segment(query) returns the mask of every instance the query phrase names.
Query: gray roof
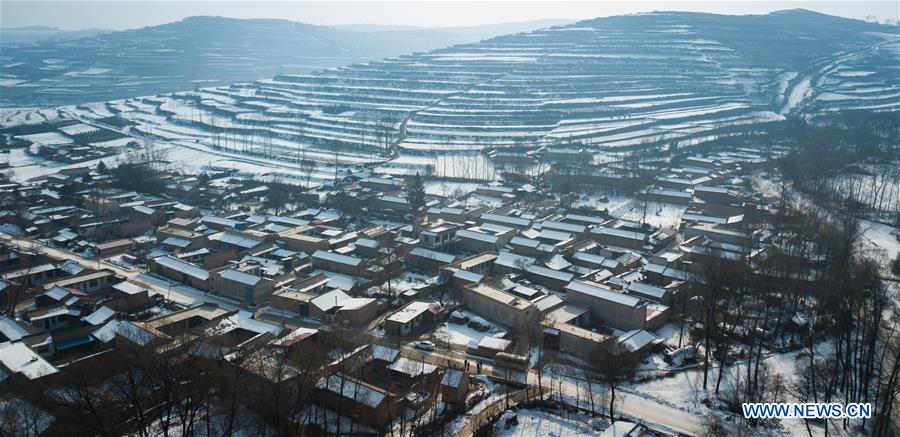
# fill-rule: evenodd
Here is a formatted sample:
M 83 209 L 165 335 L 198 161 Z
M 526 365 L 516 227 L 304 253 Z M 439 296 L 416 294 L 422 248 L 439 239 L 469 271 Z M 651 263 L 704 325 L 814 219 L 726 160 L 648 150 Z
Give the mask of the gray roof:
M 257 285 L 262 279 L 261 277 L 250 274 L 232 269 L 228 269 L 221 273 L 221 278 L 240 283 L 251 286 Z
M 499 239 L 499 237 L 468 230 L 460 230 L 456 232 L 457 238 L 466 238 L 474 240 L 481 241 L 489 243 L 496 243 Z
M 573 274 L 559 271 L 535 265 L 531 265 L 526 268 L 526 271 L 532 274 L 543 276 L 558 280 L 567 282 L 572 280 L 574 276 Z
M 633 282 L 629 285 L 628 290 L 644 295 L 653 297 L 656 299 L 662 299 L 668 291 L 664 288 L 644 283 L 638 282 Z
M 315 258 L 337 263 L 342 264 L 353 266 L 355 267 L 360 265 L 363 261 L 361 258 L 353 257 L 354 256 L 343 255 L 327 251 L 322 250 L 318 250 L 313 253 L 312 257 Z
M 453 278 L 454 277 L 472 282 L 479 282 L 483 279 L 483 275 L 461 269 L 454 272 Z
M 191 242 L 190 240 L 174 237 L 169 237 L 164 239 L 161 244 L 173 246 L 181 248 L 185 248 L 190 246 Z
M 541 223 L 542 229 L 549 229 L 568 232 L 573 233 L 583 233 L 587 227 L 581 225 L 548 220 Z
M 202 268 L 197 266 L 177 259 L 167 255 L 161 257 L 155 258 L 156 263 L 169 269 L 177 271 L 201 280 L 207 280 L 209 277 L 209 272 Z
M 621 229 L 600 227 L 592 229 L 591 233 L 601 235 L 607 235 L 630 239 L 635 240 L 644 241 L 647 239 L 647 235 L 643 233 L 623 230 Z
M 532 248 L 536 248 L 540 243 L 540 241 L 521 237 L 515 237 L 510 240 L 510 244 L 526 247 Z
M 95 311 L 89 315 L 82 318 L 83 321 L 91 325 L 97 326 L 106 322 L 115 315 L 115 311 L 109 307 L 103 306 Z
M 533 304 L 537 307 L 540 312 L 545 312 L 563 303 L 563 299 L 558 296 L 554 294 L 550 294 L 533 301 Z
M 206 223 L 211 223 L 234 228 L 242 222 L 215 216 L 204 216 L 201 218 L 201 222 Z
M 510 268 L 514 268 L 518 269 L 520 265 L 528 266 L 535 263 L 535 259 L 531 257 L 520 255 L 506 251 L 500 251 L 494 262 L 499 265 Z
M 216 241 L 248 249 L 260 245 L 263 241 L 242 235 L 223 231 L 209 236 L 209 240 Z
M 146 289 L 135 284 L 128 282 L 121 282 L 111 287 L 117 290 L 130 295 L 136 294 L 146 290 Z
M 572 259 L 580 260 L 592 264 L 605 267 L 610 267 L 614 268 L 618 265 L 618 261 L 614 259 L 605 257 L 600 255 L 593 254 L 585 252 L 577 252 L 572 255 Z
M 410 255 L 414 255 L 419 257 L 431 259 L 441 262 L 449 263 L 453 262 L 457 258 L 453 255 L 449 254 L 428 249 L 420 247 L 417 247 L 410 251 Z
M 641 303 L 641 299 L 614 291 L 608 288 L 593 285 L 586 282 L 575 280 L 568 284 L 566 287 L 567 292 L 576 292 L 629 307 L 636 307 Z
M 538 238 L 542 238 L 561 242 L 566 241 L 572 238 L 572 234 L 565 232 L 557 231 L 550 229 L 542 229 Z
M 486 213 L 481 215 L 481 219 L 484 221 L 490 221 L 498 223 L 502 223 L 520 227 L 525 227 L 530 225 L 530 221 L 525 219 L 496 214 Z
M 19 340 L 23 337 L 28 336 L 29 332 L 26 330 L 15 321 L 7 316 L 0 316 L 0 333 L 10 341 L 15 341 Z

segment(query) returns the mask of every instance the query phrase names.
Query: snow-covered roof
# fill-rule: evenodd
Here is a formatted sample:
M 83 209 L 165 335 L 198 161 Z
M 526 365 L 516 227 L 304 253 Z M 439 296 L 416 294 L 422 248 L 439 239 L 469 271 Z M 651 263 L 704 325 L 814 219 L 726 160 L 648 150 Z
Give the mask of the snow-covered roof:
M 531 257 L 520 255 L 507 251 L 500 251 L 494 263 L 509 268 L 514 268 L 518 269 L 521 265 L 526 267 L 535 263 L 535 259 Z
M 300 327 L 284 336 L 272 342 L 273 345 L 278 346 L 290 346 L 299 342 L 317 333 L 318 329 Z
M 122 321 L 116 328 L 116 334 L 125 338 L 139 345 L 144 346 L 148 344 L 156 338 L 157 338 L 156 334 L 150 331 L 143 326 L 139 326 L 132 322 L 128 321 Z
M 504 351 L 508 349 L 511 344 L 511 341 L 496 337 L 490 336 L 486 336 L 478 343 L 478 347 L 488 349 L 499 351 Z
M 82 321 L 95 326 L 103 324 L 115 315 L 115 310 L 106 306 L 103 306 L 98 309 L 87 316 L 82 317 Z
M 58 285 L 53 285 L 52 287 L 44 292 L 43 295 L 56 301 L 61 301 L 71 293 L 68 290 Z
M 227 244 L 236 246 L 247 249 L 255 247 L 263 243 L 263 241 L 258 239 L 252 238 L 239 234 L 223 231 L 209 236 L 208 239 L 212 241 L 216 241 Z
M 469 230 L 460 230 L 456 232 L 457 238 L 464 238 L 491 243 L 496 243 L 500 238 L 492 235 L 482 233 Z
M 112 288 L 122 292 L 129 295 L 133 295 L 146 291 L 146 289 L 135 284 L 130 282 L 125 281 L 114 285 Z
M 575 280 L 566 285 L 566 290 L 570 292 L 576 292 L 588 295 L 596 298 L 613 302 L 626 306 L 635 307 L 640 304 L 641 299 L 614 291 L 608 288 L 595 285 L 583 281 Z
M 531 248 L 536 248 L 541 242 L 537 240 L 520 237 L 516 236 L 510 240 L 510 244 Z
M 420 361 L 410 359 L 404 357 L 400 357 L 386 368 L 414 377 L 425 374 L 430 374 L 437 370 L 437 366 Z
M 236 227 L 242 223 L 238 221 L 219 217 L 215 216 L 201 216 L 201 222 L 215 224 L 232 228 Z
M 481 219 L 484 221 L 490 221 L 498 223 L 502 223 L 507 224 L 518 227 L 526 227 L 530 225 L 530 221 L 525 219 L 496 214 L 486 213 L 481 215 Z
M 352 298 L 341 290 L 332 290 L 332 291 L 325 293 L 310 300 L 310 304 L 314 305 L 322 311 L 327 312 L 340 305 L 340 302 Z
M 209 272 L 202 268 L 167 255 L 161 257 L 155 258 L 156 263 L 162 266 L 185 274 L 201 280 L 207 280 L 209 277 Z
M 515 230 L 512 228 L 492 223 L 484 223 L 478 227 L 482 230 L 490 232 L 496 235 L 504 234 Z
M 246 285 L 250 286 L 254 286 L 258 284 L 263 278 L 254 275 L 232 269 L 228 269 L 221 273 L 221 278 L 240 283 Z
M 363 261 L 361 258 L 353 257 L 354 256 L 343 255 L 327 251 L 322 250 L 318 250 L 311 255 L 316 259 L 321 259 L 327 261 L 351 266 L 355 267 L 360 265 Z
M 396 323 L 405 324 L 413 320 L 422 314 L 428 311 L 431 304 L 429 302 L 419 301 L 414 301 L 409 303 L 389 316 L 386 320 Z
M 471 282 L 479 282 L 483 279 L 483 275 L 477 273 L 471 272 L 465 270 L 459 269 L 454 272 L 453 277 L 465 280 Z
M 102 326 L 91 333 L 93 337 L 103 343 L 107 343 L 115 338 L 117 329 L 122 322 L 116 319 L 108 321 Z
M 45 360 L 32 350 L 23 342 L 4 342 L 0 344 L 0 364 L 2 364 L 5 370 L 15 374 L 21 374 L 30 380 L 53 374 L 59 372 L 56 368 Z
M 386 396 L 385 392 L 365 384 L 362 384 L 351 378 L 339 374 L 335 374 L 319 380 L 316 384 L 317 388 L 326 390 L 349 399 L 353 399 L 372 408 L 378 407 L 384 400 Z
M 533 303 L 541 312 L 545 312 L 551 309 L 564 302 L 562 298 L 554 294 L 550 294 L 533 301 Z
M 617 343 L 621 345 L 626 349 L 630 351 L 634 351 L 642 349 L 657 339 L 657 337 L 651 332 L 644 330 L 631 330 L 622 335 L 617 339 Z
M 76 262 L 72 260 L 68 260 L 58 267 L 62 271 L 73 276 L 77 275 L 83 272 L 85 268 Z
M 574 276 L 573 274 L 567 272 L 563 272 L 535 265 L 531 265 L 525 268 L 527 272 L 535 275 L 542 276 L 565 282 L 571 281 Z
M 542 229 L 548 229 L 573 233 L 579 234 L 585 231 L 586 227 L 582 225 L 547 220 L 541 223 Z
M 191 242 L 190 240 L 174 237 L 169 237 L 164 239 L 161 244 L 177 247 L 182 249 L 190 246 Z
M 612 236 L 629 239 L 631 240 L 646 241 L 647 235 L 643 233 L 624 230 L 620 229 L 602 227 L 592 228 L 591 233 L 599 235 L 605 235 Z
M 598 255 L 585 252 L 576 252 L 572 255 L 572 259 L 583 261 L 592 264 L 609 268 L 615 268 L 619 263 L 614 259 Z
M 643 295 L 650 296 L 656 299 L 662 299 L 668 291 L 664 288 L 640 282 L 632 282 L 627 289 L 630 291 L 635 292 Z
M 572 238 L 571 234 L 567 232 L 557 231 L 550 229 L 542 229 L 539 234 L 539 238 L 556 241 L 566 241 Z
M 29 332 L 22 327 L 14 320 L 5 315 L 0 317 L 0 334 L 10 341 L 17 341 L 24 337 L 29 335 Z

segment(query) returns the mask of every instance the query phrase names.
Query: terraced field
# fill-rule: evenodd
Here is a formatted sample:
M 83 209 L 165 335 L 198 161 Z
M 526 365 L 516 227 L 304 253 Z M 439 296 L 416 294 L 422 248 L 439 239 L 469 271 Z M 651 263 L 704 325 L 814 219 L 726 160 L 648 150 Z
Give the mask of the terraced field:
M 654 145 L 684 146 L 701 142 L 753 125 L 795 115 L 808 116 L 849 109 L 900 111 L 900 34 L 895 28 L 801 11 L 788 11 L 761 16 L 727 16 L 687 13 L 655 13 L 597 19 L 432 51 L 297 75 L 279 75 L 270 80 L 59 109 L 66 116 L 88 122 L 117 117 L 133 124 L 131 132 L 218 152 L 299 162 L 303 159 L 349 164 L 394 160 L 398 168 L 421 169 L 437 159 L 414 157 L 509 148 L 525 149 L 577 141 L 600 153 L 616 153 Z M 5 111 L 3 125 L 25 122 L 34 113 Z
M 109 32 L 82 38 L 64 35 L 33 43 L 14 29 L 0 29 L 0 104 L 15 106 L 54 106 L 123 98 L 165 92 L 181 91 L 272 77 L 281 73 L 313 72 L 325 68 L 438 48 L 504 34 L 508 28 L 533 29 L 544 27 L 544 21 L 445 29 L 414 28 L 358 31 L 352 27 L 328 27 L 275 19 L 237 19 L 198 16 L 171 23 L 126 31 Z

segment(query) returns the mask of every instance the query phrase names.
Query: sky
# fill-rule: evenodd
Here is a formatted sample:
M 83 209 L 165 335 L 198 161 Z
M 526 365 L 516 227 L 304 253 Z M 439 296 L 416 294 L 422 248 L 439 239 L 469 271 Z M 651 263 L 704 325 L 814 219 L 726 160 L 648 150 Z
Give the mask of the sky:
M 549 19 L 581 19 L 658 10 L 696 11 L 729 14 L 763 14 L 778 10 L 801 8 L 856 19 L 876 17 L 880 22 L 900 20 L 900 1 L 679 1 L 553 1 L 531 2 L 496 1 L 326 1 L 169 1 L 144 1 L 140 0 L 94 1 L 67 0 L 59 1 L 33 0 L 22 1 L 0 0 L 0 27 L 49 26 L 67 30 L 94 29 L 124 30 L 162 24 L 197 15 L 213 15 L 237 18 L 280 18 L 321 25 L 360 24 L 402 25 L 426 27 L 462 26 Z

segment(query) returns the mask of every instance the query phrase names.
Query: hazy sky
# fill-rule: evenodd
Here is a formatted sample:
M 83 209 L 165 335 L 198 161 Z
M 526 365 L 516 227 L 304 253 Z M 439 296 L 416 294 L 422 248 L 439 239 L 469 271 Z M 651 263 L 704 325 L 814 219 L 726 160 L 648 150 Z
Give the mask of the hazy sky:
M 329 2 L 281 1 L 154 1 L 127 0 L 111 1 L 46 1 L 40 0 L 18 1 L 0 0 L 0 27 L 13 27 L 43 25 L 72 30 L 85 28 L 130 29 L 176 21 L 192 15 L 215 15 L 239 18 L 280 18 L 323 25 L 360 23 L 406 25 L 430 27 L 459 26 L 555 18 L 577 19 L 656 10 L 698 11 L 731 14 L 763 14 L 775 10 L 804 8 L 829 14 L 861 19 L 875 15 L 880 21 L 900 19 L 900 2 L 896 1 L 674 1 L 625 1 L 535 2 L 481 1 L 473 2 L 449 1 L 387 2 L 381 1 Z

